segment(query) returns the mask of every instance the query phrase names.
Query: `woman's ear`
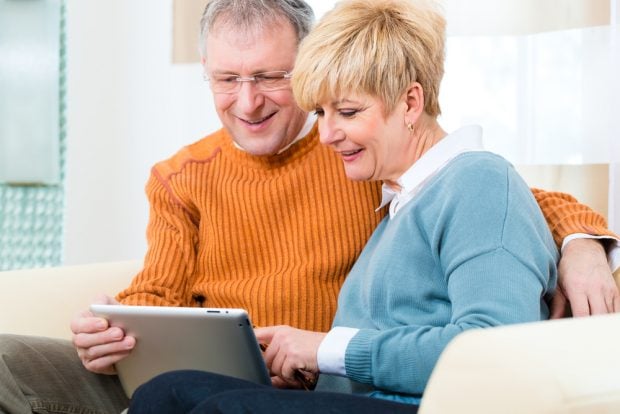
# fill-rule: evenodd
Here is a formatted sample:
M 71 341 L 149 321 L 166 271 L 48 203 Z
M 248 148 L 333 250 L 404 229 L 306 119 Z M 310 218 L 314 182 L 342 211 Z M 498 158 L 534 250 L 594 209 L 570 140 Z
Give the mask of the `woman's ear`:
M 417 82 L 413 82 L 408 88 L 405 94 L 406 105 L 406 109 L 405 118 L 408 123 L 415 123 L 423 112 L 424 110 L 424 92 L 421 84 Z

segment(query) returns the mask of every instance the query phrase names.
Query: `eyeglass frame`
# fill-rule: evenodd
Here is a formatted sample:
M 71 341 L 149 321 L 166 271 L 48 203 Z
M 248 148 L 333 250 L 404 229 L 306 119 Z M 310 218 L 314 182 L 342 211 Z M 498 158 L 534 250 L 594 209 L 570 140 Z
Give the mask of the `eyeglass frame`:
M 260 79 L 261 75 L 270 74 L 280 74 L 283 76 L 276 81 L 285 80 L 290 80 L 292 76 L 292 72 L 281 70 L 276 71 L 272 71 L 260 72 L 253 75 L 245 77 L 240 75 L 226 74 L 221 74 L 221 76 L 230 78 L 231 84 L 231 90 L 227 91 L 218 91 L 213 88 L 214 83 L 207 73 L 203 73 L 203 81 L 209 82 L 211 90 L 215 93 L 222 94 L 233 94 L 238 93 L 243 82 L 253 82 L 257 89 L 263 92 L 269 92 L 286 89 L 285 86 L 272 89 L 265 89 L 265 85 L 263 82 L 267 79 Z M 232 85 L 233 79 L 235 83 Z

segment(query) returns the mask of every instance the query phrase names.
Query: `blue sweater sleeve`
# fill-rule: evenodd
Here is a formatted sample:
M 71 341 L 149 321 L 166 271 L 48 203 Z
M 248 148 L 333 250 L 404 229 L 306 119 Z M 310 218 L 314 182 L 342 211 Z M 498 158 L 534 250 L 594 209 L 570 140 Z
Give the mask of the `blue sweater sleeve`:
M 345 361 L 347 376 L 354 381 L 372 385 L 376 389 L 408 394 L 421 394 L 440 354 L 451 339 L 468 329 L 539 320 L 548 316 L 544 295 L 555 289 L 557 251 L 541 213 L 529 189 L 508 163 L 498 157 L 486 155 L 491 159 L 462 156 L 454 168 L 448 168 L 418 196 L 417 204 L 401 212 L 408 215 L 400 224 L 397 238 L 391 242 L 401 245 L 411 239 L 411 248 L 420 249 L 423 245 L 431 258 L 432 269 L 418 264 L 419 252 L 412 252 L 411 276 L 406 285 L 400 284 L 399 290 L 411 289 L 412 296 L 423 295 L 418 300 L 429 302 L 427 316 L 408 315 L 413 312 L 411 308 L 391 304 L 389 318 L 401 322 L 362 328 L 347 346 Z M 390 277 L 390 263 L 401 263 L 402 259 L 393 257 L 385 265 L 385 279 Z

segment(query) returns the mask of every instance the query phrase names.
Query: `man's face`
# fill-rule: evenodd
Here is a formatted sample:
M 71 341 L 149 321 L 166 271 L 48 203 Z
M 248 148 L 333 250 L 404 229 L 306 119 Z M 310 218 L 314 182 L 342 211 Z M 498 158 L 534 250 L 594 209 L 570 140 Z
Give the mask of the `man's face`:
M 229 132 L 236 143 L 249 153 L 256 155 L 270 155 L 276 153 L 294 140 L 304 124 L 307 114 L 296 105 L 290 86 L 278 90 L 266 92 L 259 90 L 255 82 L 242 82 L 237 92 L 231 93 L 214 93 L 215 108 L 223 125 Z M 297 50 L 296 34 L 291 24 L 283 20 L 278 19 L 276 23 L 262 31 L 258 30 L 247 32 L 223 24 L 214 28 L 213 33 L 208 34 L 206 41 L 206 58 L 202 58 L 205 74 L 211 78 L 215 75 L 235 75 L 247 77 L 260 73 L 274 71 L 292 71 Z

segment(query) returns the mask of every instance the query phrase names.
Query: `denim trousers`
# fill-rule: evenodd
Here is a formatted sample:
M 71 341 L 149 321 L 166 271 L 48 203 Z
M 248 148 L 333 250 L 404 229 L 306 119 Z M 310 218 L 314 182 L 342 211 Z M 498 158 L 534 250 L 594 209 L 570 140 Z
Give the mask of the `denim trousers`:
M 362 414 L 391 413 L 395 414 L 406 413 L 417 413 L 417 406 L 362 396 L 342 393 L 277 389 L 226 376 L 210 373 L 188 370 L 162 374 L 138 388 L 133 395 L 128 414 L 201 413 L 229 414 L 246 413 L 264 414 L 281 413 L 329 413 L 334 414 L 349 413 Z
M 84 368 L 71 341 L 39 337 L 0 334 L 0 413 L 13 414 L 37 413 L 42 414 L 118 414 L 130 404 L 116 376 L 94 374 Z

